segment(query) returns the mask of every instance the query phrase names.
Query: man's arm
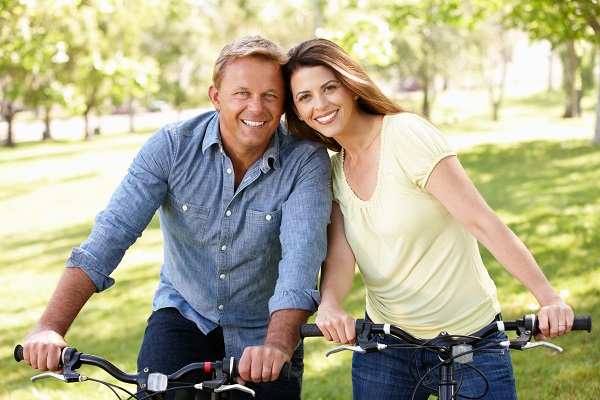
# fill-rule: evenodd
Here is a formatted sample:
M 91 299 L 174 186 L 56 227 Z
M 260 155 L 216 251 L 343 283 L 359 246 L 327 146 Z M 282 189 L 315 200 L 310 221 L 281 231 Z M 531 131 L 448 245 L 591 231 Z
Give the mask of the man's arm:
M 60 280 L 54 293 L 36 327 L 27 337 L 24 343 L 24 360 L 34 368 L 41 370 L 56 370 L 59 364 L 61 351 L 67 344 L 64 338 L 69 328 L 83 306 L 96 291 L 96 287 L 88 275 L 79 268 L 67 268 Z
M 282 367 L 285 363 L 289 363 L 296 348 L 300 341 L 298 326 L 306 322 L 310 314 L 308 311 L 296 309 L 283 309 L 277 311 L 272 314 L 264 344 L 260 346 L 247 347 L 244 351 L 239 363 L 238 368 L 241 377 L 243 381 L 262 382 L 274 381 L 278 378 Z

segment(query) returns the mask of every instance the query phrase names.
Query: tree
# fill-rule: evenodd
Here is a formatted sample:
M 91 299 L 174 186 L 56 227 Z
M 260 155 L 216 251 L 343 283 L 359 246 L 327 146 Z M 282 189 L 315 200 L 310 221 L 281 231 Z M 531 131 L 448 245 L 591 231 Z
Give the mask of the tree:
M 600 6 L 597 0 L 531 0 L 524 2 L 517 0 L 511 1 L 512 11 L 508 16 L 511 22 L 529 32 L 533 39 L 544 39 L 549 41 L 554 48 L 565 46 L 567 55 L 565 64 L 566 76 L 566 100 L 565 117 L 577 116 L 577 89 L 575 84 L 577 69 L 577 56 L 575 46 L 576 42 L 581 40 L 590 42 L 600 47 Z M 600 143 L 600 105 L 596 107 L 596 124 L 593 142 Z M 598 87 L 598 104 L 600 104 L 600 84 Z
M 37 65 L 36 60 L 42 40 L 39 30 L 30 23 L 28 6 L 18 1 L 5 1 L 0 4 L 0 115 L 7 123 L 8 127 L 5 145 L 9 147 L 14 146 L 13 129 L 13 120 L 20 106 L 24 104 L 26 88 L 33 84 L 32 80 Z
M 436 76 L 445 76 L 444 71 L 450 69 L 456 55 L 459 51 L 459 43 L 455 40 L 459 36 L 457 31 L 463 25 L 463 17 L 460 1 L 453 0 L 396 1 L 386 6 L 389 11 L 389 19 L 390 29 L 403 39 L 397 49 L 410 48 L 410 55 L 417 64 L 415 72 L 420 82 L 423 94 L 422 113 L 426 115 L 430 115 L 431 98 L 435 93 L 434 80 Z M 404 57 L 399 53 L 398 57 Z

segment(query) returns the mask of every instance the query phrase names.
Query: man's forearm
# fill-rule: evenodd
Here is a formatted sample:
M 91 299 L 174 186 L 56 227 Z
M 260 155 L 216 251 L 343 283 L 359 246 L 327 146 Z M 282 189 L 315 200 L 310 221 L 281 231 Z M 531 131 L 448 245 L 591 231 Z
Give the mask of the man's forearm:
M 280 349 L 291 357 L 300 340 L 298 328 L 300 324 L 306 323 L 310 315 L 309 311 L 296 309 L 284 309 L 276 311 L 272 315 L 264 345 L 269 346 L 274 346 Z
M 52 330 L 64 336 L 83 306 L 96 291 L 96 287 L 88 275 L 79 268 L 67 268 L 62 276 L 48 305 L 44 313 L 37 324 L 36 330 Z

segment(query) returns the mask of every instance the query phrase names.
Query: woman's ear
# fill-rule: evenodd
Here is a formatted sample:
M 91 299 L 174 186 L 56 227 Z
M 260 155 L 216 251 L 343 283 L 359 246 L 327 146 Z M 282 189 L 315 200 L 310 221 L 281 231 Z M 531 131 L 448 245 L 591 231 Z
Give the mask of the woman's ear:
M 293 106 L 293 111 L 294 113 L 300 121 L 304 121 L 302 117 L 300 115 L 296 107 L 297 106 Z

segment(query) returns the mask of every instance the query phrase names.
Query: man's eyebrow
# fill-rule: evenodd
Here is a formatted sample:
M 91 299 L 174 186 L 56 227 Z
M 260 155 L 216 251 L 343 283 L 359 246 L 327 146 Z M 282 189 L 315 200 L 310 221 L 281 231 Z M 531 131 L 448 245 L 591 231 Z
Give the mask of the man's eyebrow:
M 232 89 L 233 92 L 242 91 L 253 91 L 249 88 L 244 86 L 237 86 Z M 280 90 L 279 90 L 275 88 L 272 88 L 265 90 L 265 93 L 273 93 L 280 94 Z

